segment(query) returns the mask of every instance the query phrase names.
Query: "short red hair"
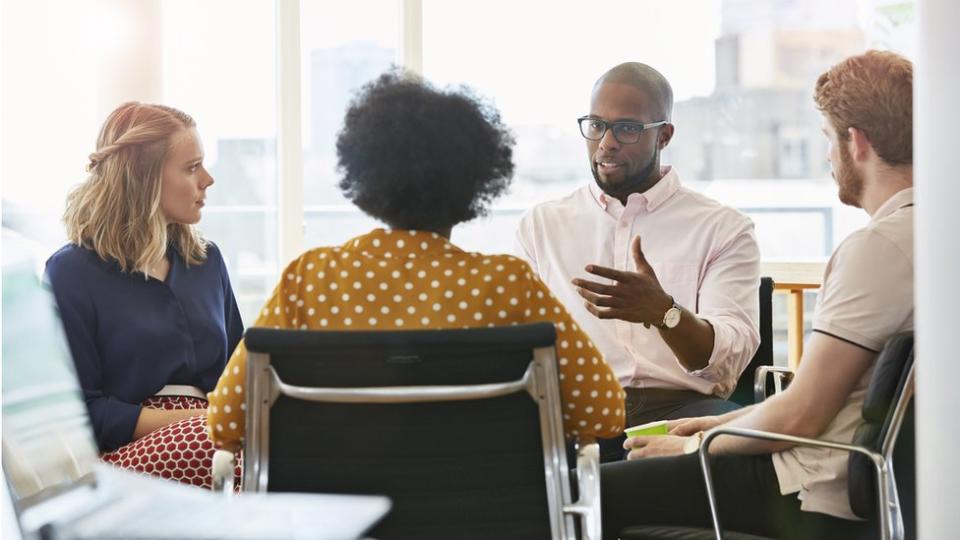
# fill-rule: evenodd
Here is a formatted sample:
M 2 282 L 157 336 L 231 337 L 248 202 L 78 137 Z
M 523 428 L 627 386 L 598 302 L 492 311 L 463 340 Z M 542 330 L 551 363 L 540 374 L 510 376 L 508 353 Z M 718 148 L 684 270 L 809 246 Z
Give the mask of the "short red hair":
M 849 58 L 832 67 L 818 78 L 814 93 L 814 99 L 818 108 L 833 125 L 839 136 L 845 140 L 848 136 L 848 128 L 854 127 L 862 131 L 879 157 L 891 165 L 911 165 L 913 155 L 912 118 L 913 106 L 912 63 L 904 57 L 892 52 L 872 50 Z

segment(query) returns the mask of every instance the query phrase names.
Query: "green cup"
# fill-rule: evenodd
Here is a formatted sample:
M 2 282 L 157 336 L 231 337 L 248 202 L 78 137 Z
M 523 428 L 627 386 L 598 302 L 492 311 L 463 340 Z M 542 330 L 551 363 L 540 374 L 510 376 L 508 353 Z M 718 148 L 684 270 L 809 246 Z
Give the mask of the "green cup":
M 625 433 L 628 438 L 632 437 L 641 436 L 664 435 L 668 434 L 667 420 L 661 420 L 630 427 L 625 430 Z

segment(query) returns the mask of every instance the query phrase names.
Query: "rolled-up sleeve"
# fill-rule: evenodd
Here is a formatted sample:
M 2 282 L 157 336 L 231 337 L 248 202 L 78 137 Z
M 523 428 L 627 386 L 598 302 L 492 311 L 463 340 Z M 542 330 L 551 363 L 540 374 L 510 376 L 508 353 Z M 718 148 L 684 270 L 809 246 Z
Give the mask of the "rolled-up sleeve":
M 683 369 L 692 375 L 717 384 L 717 394 L 727 396 L 733 391 L 740 375 L 758 349 L 760 340 L 759 322 L 760 255 L 751 220 L 743 218 L 727 237 L 728 241 L 723 243 L 708 263 L 699 289 L 696 310 L 697 315 L 712 325 L 714 332 L 714 344 L 707 366 L 698 370 Z

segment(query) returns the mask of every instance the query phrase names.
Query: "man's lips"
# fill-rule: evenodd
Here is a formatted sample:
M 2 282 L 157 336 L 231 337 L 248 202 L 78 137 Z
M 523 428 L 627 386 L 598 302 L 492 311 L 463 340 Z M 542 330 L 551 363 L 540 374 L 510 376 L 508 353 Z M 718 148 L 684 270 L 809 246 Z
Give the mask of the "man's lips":
M 595 161 L 595 165 L 599 171 L 610 172 L 615 171 L 625 166 L 622 162 L 611 160 L 600 159 Z

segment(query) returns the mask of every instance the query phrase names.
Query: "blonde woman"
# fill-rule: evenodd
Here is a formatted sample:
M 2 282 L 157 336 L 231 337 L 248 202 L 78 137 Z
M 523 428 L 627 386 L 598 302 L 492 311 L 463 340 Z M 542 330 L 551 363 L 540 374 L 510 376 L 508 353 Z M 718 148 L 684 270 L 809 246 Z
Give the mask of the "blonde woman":
M 121 467 L 201 486 L 209 486 L 212 445 L 205 434 L 206 392 L 211 391 L 244 330 L 223 259 L 215 245 L 202 239 L 193 226 L 200 220 L 207 189 L 215 182 L 203 165 L 204 152 L 192 117 L 171 107 L 130 102 L 119 106 L 105 121 L 88 165 L 89 178 L 69 195 L 64 219 L 70 242 L 47 260 L 46 271 L 57 301 L 103 460 Z

